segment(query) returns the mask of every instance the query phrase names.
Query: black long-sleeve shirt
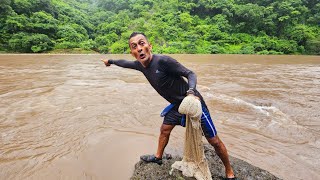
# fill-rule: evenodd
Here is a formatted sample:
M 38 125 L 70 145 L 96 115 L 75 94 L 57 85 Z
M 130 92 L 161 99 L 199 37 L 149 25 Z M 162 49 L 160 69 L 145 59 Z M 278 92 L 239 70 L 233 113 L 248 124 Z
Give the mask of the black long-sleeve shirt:
M 163 97 L 169 102 L 178 106 L 186 95 L 186 91 L 191 88 L 195 91 L 195 95 L 201 98 L 202 102 L 203 100 L 200 94 L 196 89 L 197 79 L 195 73 L 188 69 L 182 65 L 177 61 L 169 56 L 159 55 L 153 55 L 150 63 L 147 67 L 143 67 L 139 61 L 117 60 L 111 60 L 107 61 L 111 64 L 114 64 L 121 67 L 133 69 L 140 71 L 143 73 L 153 88 Z M 188 82 L 187 83 L 183 77 L 187 78 Z

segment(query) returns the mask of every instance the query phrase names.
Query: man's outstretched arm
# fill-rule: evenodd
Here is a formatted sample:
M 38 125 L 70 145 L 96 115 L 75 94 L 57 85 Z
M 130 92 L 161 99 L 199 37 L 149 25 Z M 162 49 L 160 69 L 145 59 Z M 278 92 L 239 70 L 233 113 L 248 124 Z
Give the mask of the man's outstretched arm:
M 104 62 L 104 63 L 107 67 L 111 65 L 112 64 L 114 64 L 120 67 L 134 69 L 138 70 L 137 63 L 135 61 L 121 60 L 104 59 L 103 59 L 100 61 Z

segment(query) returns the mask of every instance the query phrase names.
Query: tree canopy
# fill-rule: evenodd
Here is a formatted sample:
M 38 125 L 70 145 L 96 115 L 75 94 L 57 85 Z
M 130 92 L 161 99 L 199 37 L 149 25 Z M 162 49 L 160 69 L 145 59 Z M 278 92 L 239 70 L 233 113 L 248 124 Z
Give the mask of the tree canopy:
M 133 31 L 144 32 L 153 45 L 153 52 L 158 53 L 189 53 L 214 54 L 218 53 L 245 54 L 320 54 L 320 2 L 316 0 L 263 0 L 259 1 L 245 0 L 169 0 L 165 1 L 157 0 L 0 0 L 0 51 L 11 52 L 21 52 L 34 53 L 47 52 L 58 49 L 72 49 L 76 48 L 104 53 L 128 53 L 128 38 Z

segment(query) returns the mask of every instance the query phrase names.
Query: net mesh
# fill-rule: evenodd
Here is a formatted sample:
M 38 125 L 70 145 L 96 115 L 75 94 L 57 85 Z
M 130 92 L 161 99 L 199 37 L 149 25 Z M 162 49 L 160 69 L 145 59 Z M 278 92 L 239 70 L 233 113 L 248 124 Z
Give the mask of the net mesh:
M 177 161 L 171 166 L 173 171 L 174 168 L 182 171 L 182 174 L 187 177 L 194 177 L 198 180 L 207 180 L 212 179 L 210 171 L 208 165 L 207 161 L 205 158 L 203 145 L 202 140 L 202 133 L 200 124 L 202 112 L 201 104 L 199 100 L 192 96 L 187 96 L 182 102 L 179 108 L 179 112 L 186 115 L 186 129 L 184 147 L 184 153 L 182 161 Z

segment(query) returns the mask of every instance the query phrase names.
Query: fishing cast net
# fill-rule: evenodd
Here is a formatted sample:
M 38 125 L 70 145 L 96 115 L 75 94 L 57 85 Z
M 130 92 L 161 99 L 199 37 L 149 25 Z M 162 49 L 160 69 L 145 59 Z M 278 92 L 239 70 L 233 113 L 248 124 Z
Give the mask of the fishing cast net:
M 201 119 L 202 112 L 201 103 L 195 96 L 186 96 L 179 107 L 178 111 L 182 114 L 186 114 L 186 128 L 184 150 L 184 155 L 182 161 L 177 161 L 172 165 L 171 173 L 175 169 L 182 171 L 182 174 L 187 177 L 194 177 L 198 180 L 207 180 L 212 179 L 208 164 L 205 158 L 203 145 L 202 140 L 202 132 L 200 123 Z

